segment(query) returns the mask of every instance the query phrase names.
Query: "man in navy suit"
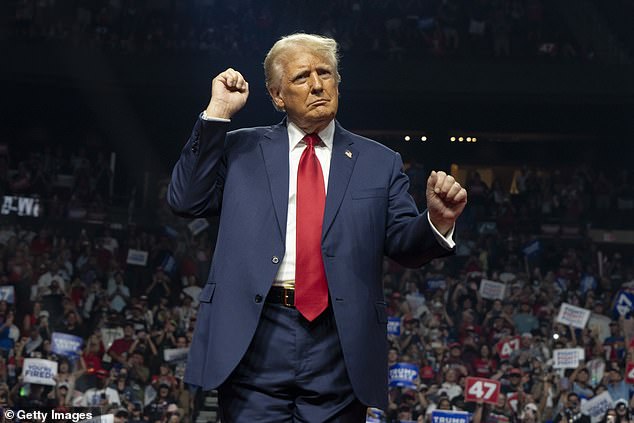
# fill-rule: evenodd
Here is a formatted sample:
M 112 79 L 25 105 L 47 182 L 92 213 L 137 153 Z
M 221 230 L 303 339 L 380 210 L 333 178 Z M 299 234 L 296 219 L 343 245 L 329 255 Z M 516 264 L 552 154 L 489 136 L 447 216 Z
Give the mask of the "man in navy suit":
M 427 211 L 420 213 L 408 192 L 409 183 L 399 154 L 375 142 L 344 130 L 337 121 L 339 73 L 336 42 L 329 38 L 306 34 L 296 34 L 280 39 L 268 53 L 264 63 L 267 88 L 275 107 L 287 115 L 279 125 L 228 131 L 230 119 L 246 104 L 250 85 L 239 72 L 230 68 L 213 78 L 211 101 L 199 118 L 174 170 L 167 199 L 174 212 L 189 216 L 220 215 L 218 238 L 209 277 L 200 295 L 200 307 L 185 378 L 187 383 L 218 390 L 222 422 L 364 422 L 366 406 L 387 407 L 387 374 L 386 307 L 381 280 L 382 260 L 385 254 L 405 266 L 418 267 L 432 259 L 453 253 L 453 225 L 468 201 L 466 191 L 448 174 L 432 171 L 426 186 Z

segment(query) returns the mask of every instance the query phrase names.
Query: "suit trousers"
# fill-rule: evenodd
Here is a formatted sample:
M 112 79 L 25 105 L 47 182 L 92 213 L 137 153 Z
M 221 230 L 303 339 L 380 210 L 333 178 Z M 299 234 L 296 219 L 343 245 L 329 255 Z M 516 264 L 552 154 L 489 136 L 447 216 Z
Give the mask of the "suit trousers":
M 268 422 L 273 423 L 358 423 L 365 422 L 366 407 L 356 399 L 347 374 L 332 310 L 329 306 L 325 312 L 312 322 L 308 322 L 296 309 L 266 302 L 254 337 L 244 357 L 225 383 L 219 389 L 220 414 L 222 423 Z

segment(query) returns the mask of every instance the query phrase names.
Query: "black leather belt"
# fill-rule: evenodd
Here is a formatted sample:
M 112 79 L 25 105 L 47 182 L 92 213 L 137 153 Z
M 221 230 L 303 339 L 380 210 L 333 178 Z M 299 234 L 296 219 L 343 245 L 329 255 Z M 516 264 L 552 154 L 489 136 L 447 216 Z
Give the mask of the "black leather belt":
M 274 286 L 270 290 L 266 298 L 266 303 L 285 305 L 283 306 L 294 308 L 294 298 L 295 294 L 294 289 L 290 289 Z

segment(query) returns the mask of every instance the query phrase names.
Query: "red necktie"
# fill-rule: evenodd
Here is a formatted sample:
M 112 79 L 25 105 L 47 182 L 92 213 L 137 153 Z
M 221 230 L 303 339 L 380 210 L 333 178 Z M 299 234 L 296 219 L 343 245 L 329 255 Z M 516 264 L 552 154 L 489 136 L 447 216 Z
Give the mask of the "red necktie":
M 317 134 L 308 134 L 304 138 L 306 145 L 299 162 L 297 180 L 296 235 L 296 256 L 295 305 L 298 310 L 307 320 L 312 321 L 322 313 L 328 305 L 328 289 L 321 249 L 321 235 L 325 204 L 325 195 L 324 180 L 321 166 L 315 152 L 314 146 L 321 141 Z

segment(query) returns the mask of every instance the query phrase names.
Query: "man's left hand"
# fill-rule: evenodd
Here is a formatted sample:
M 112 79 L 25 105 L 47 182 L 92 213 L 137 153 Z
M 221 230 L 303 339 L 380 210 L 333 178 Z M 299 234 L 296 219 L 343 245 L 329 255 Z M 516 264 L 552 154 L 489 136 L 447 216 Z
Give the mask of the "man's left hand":
M 446 235 L 453 227 L 457 219 L 465 208 L 467 201 L 467 191 L 451 176 L 442 171 L 432 171 L 427 181 L 426 194 L 427 205 L 430 221 L 441 234 Z

